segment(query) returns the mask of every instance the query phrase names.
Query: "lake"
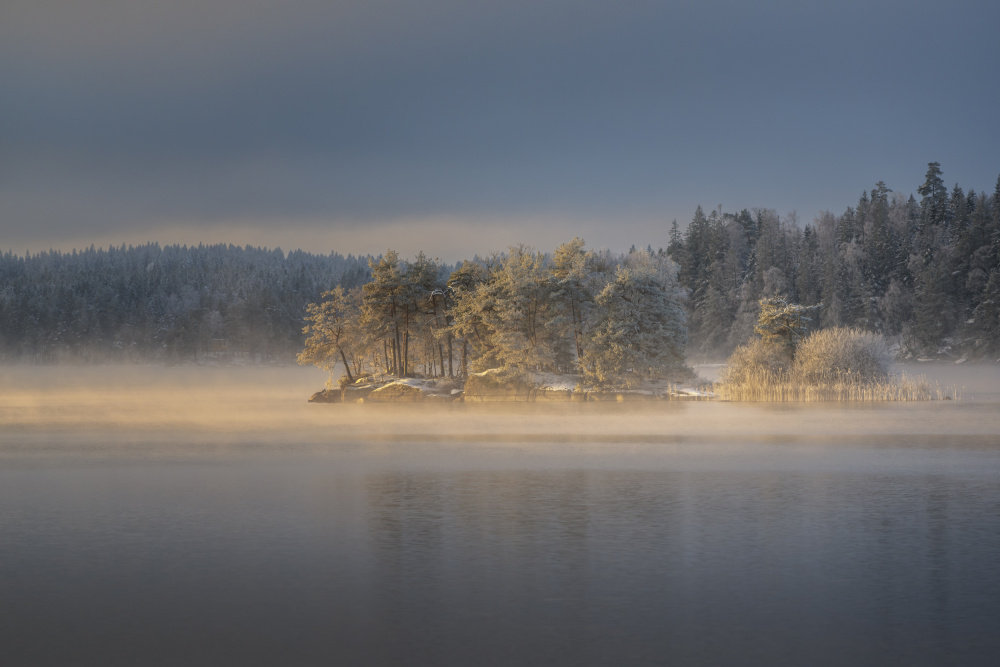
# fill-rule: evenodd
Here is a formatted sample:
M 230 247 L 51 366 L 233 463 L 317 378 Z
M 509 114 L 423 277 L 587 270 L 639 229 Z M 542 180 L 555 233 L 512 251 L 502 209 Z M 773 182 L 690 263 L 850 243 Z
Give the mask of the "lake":
M 932 365 L 905 369 L 965 389 L 962 400 L 903 404 L 729 404 L 712 402 L 482 405 L 316 405 L 305 403 L 326 377 L 310 368 L 0 367 L 0 661 L 5 665 L 525 665 L 997 665 L 1000 656 L 1000 366 Z

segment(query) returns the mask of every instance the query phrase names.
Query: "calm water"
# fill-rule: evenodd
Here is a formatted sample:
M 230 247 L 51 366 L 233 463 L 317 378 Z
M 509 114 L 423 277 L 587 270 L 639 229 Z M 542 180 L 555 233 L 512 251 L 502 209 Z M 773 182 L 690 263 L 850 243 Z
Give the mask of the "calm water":
M 303 404 L 324 378 L 306 369 L 9 369 L 0 374 L 0 663 L 7 665 L 541 664 L 1000 665 L 1000 376 L 996 368 L 934 367 L 920 370 L 967 388 L 966 400 L 925 404 L 756 406 L 707 403 L 587 406 L 435 406 L 431 409 Z

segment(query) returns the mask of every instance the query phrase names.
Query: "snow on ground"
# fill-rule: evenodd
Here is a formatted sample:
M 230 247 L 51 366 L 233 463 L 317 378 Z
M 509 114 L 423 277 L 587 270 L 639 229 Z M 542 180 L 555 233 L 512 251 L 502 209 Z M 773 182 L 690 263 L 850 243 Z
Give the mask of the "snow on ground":
M 529 382 L 541 388 L 558 391 L 575 391 L 579 385 L 580 378 L 577 376 L 568 376 L 549 373 L 538 372 L 536 373 L 529 373 Z
M 697 398 L 710 398 L 715 396 L 714 392 L 699 389 L 690 387 L 676 387 L 672 393 L 677 396 Z
M 673 384 L 665 381 L 651 381 L 626 392 L 611 392 L 653 397 L 660 396 L 670 396 L 688 398 L 710 398 L 714 396 L 712 392 L 694 386 Z M 567 392 L 586 391 L 589 389 L 581 386 L 581 377 L 576 375 L 562 375 L 544 372 L 532 372 L 527 374 L 527 381 L 539 389 L 557 392 Z M 429 394 L 453 395 L 457 393 L 461 393 L 461 389 L 456 389 L 452 383 L 442 386 L 441 380 L 413 378 L 394 379 L 379 388 L 379 390 L 396 385 L 405 385 Z M 481 377 L 499 373 L 503 369 L 491 369 L 470 375 Z
M 424 391 L 433 391 L 438 388 L 435 380 L 412 378 L 402 378 L 389 383 L 383 386 L 400 385 L 406 385 Z

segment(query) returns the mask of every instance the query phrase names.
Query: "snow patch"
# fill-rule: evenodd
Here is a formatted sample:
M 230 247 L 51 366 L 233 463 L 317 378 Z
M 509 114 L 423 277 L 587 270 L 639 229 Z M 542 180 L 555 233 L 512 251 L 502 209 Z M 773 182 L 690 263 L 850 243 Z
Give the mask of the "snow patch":
M 541 389 L 556 391 L 575 391 L 579 385 L 579 376 L 567 376 L 550 373 L 540 373 L 529 373 L 528 378 L 529 382 Z

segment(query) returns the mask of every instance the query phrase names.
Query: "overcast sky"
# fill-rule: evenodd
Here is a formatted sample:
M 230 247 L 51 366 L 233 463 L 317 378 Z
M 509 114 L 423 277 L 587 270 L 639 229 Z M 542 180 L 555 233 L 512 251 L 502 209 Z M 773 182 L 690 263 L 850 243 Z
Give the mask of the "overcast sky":
M 592 247 L 665 246 L 671 219 L 686 224 L 699 204 L 708 209 L 772 208 L 809 223 L 822 209 L 840 213 L 879 180 L 904 193 L 914 193 L 931 161 L 940 161 L 947 184 L 993 192 L 1000 169 L 1000 4 L 994 0 L 808 2 L 804 0 L 649 1 L 541 0 L 4 0 L 0 6 L 0 250 L 33 251 L 113 244 L 226 242 L 326 252 L 379 253 L 392 246 L 408 257 L 420 249 L 449 261 L 525 241 L 545 250 L 578 234 Z

